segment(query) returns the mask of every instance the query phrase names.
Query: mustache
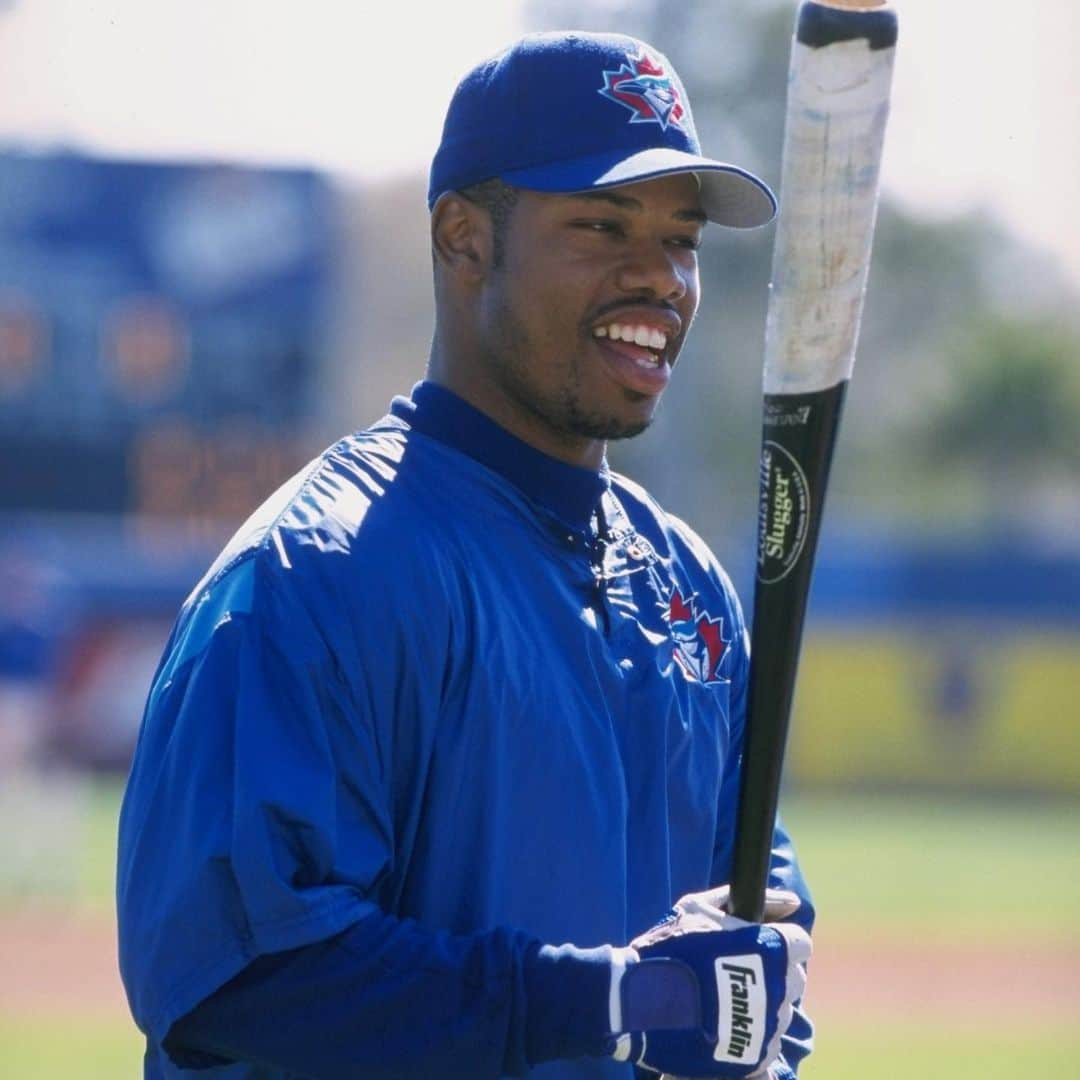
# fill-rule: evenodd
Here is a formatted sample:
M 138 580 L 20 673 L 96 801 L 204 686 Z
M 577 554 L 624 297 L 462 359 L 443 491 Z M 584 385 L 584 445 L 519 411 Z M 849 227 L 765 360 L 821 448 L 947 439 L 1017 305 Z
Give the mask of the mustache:
M 601 306 L 589 316 L 588 322 L 594 322 L 611 312 L 636 307 L 640 307 L 650 310 L 659 310 L 671 313 L 678 314 L 677 310 L 673 304 L 665 300 L 649 300 L 645 298 L 629 299 L 614 300 Z

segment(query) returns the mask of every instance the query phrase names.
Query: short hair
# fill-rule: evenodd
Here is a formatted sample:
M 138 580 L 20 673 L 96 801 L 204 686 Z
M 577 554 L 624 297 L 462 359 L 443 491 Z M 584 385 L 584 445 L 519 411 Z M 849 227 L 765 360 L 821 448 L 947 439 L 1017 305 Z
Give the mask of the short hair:
M 519 189 L 497 178 L 492 178 L 462 189 L 459 193 L 469 201 L 484 208 L 491 218 L 493 234 L 493 266 L 497 268 L 503 264 L 505 253 L 505 242 L 506 232 L 510 217 L 519 197 Z

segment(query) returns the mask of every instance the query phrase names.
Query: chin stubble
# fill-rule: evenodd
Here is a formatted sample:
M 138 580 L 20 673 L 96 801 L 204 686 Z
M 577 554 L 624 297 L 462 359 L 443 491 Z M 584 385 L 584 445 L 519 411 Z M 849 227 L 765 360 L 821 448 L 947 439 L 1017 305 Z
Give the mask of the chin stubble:
M 529 377 L 527 367 L 520 363 L 520 358 L 534 352 L 528 334 L 513 315 L 504 308 L 499 319 L 501 335 L 498 352 L 489 352 L 487 359 L 492 376 L 500 381 L 505 392 L 552 431 L 568 437 L 608 441 L 633 438 L 646 430 L 652 422 L 652 418 L 627 423 L 612 415 L 586 410 L 582 405 L 576 376 L 572 384 L 563 388 L 552 400 L 537 393 Z M 636 397 L 632 391 L 626 391 L 628 398 Z
M 583 410 L 577 397 L 568 391 L 564 397 L 562 410 L 568 432 L 580 436 L 608 441 L 633 438 L 646 430 L 651 423 L 651 418 L 631 423 L 623 423 L 615 417 L 602 415 L 596 412 L 590 413 Z

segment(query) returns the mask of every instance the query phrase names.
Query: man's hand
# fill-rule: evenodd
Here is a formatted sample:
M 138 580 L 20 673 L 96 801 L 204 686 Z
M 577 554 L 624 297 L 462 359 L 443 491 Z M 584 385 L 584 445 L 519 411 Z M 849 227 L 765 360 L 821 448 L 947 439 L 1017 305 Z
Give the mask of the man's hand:
M 673 1077 L 765 1078 L 780 1053 L 780 1040 L 791 1021 L 794 1004 L 806 986 L 805 965 L 811 954 L 811 941 L 805 930 L 795 924 L 752 925 L 727 913 L 728 885 L 683 897 L 665 919 L 616 954 L 609 1005 L 611 1030 L 616 1036 L 612 1056 Z M 788 917 L 801 905 L 794 893 L 769 890 L 766 901 L 766 923 Z

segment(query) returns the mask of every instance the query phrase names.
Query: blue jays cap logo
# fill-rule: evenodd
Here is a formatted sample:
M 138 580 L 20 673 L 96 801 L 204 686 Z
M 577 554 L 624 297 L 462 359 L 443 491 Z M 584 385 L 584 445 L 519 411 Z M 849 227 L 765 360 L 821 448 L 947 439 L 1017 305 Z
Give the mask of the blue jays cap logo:
M 722 636 L 723 618 L 712 618 L 707 611 L 699 611 L 695 595 L 685 599 L 676 586 L 671 593 L 665 618 L 668 624 L 674 645 L 673 657 L 687 679 L 705 684 L 726 682 L 719 674 L 730 640 Z
M 631 111 L 630 123 L 656 123 L 665 131 L 672 126 L 680 127 L 685 111 L 678 89 L 660 62 L 644 52 L 635 57 L 628 58 L 617 71 L 603 72 L 605 83 L 597 92 Z

